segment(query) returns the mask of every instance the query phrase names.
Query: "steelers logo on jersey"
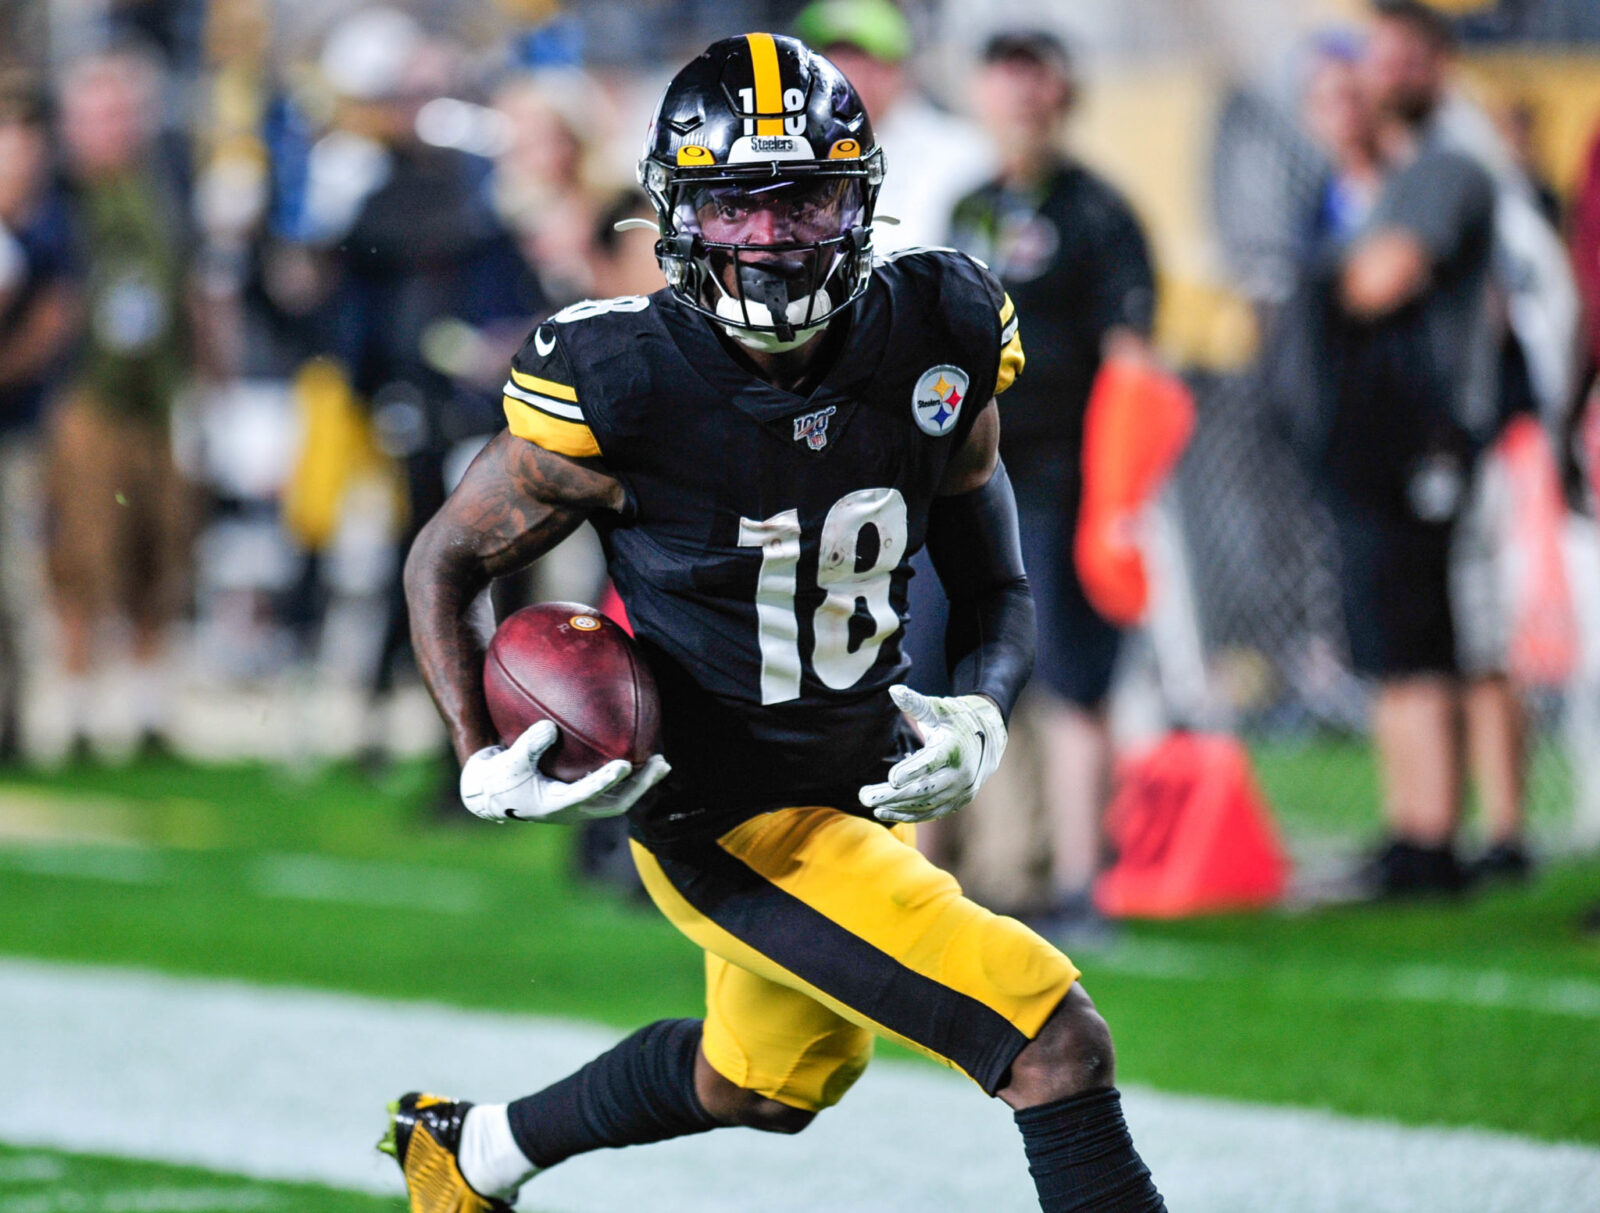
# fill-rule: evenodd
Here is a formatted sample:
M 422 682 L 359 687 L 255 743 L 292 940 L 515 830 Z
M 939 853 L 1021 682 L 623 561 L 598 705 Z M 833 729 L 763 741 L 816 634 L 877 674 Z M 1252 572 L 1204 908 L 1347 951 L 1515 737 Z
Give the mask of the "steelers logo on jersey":
M 950 432 L 956 423 L 968 391 L 969 377 L 965 371 L 955 365 L 941 364 L 930 368 L 919 377 L 913 390 L 913 413 L 916 424 L 923 432 L 933 437 L 940 437 Z

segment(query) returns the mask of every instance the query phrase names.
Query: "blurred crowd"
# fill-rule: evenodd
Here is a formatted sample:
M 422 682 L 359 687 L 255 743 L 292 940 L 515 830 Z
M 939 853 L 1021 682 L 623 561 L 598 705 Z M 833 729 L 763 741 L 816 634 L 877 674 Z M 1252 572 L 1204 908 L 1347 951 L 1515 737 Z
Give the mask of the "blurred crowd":
M 615 233 L 615 221 L 648 209 L 623 175 L 597 172 L 595 140 L 611 100 L 572 63 L 523 65 L 509 42 L 494 56 L 396 6 L 358 7 L 326 25 L 294 56 L 273 35 L 274 6 L 257 0 L 220 0 L 208 5 L 112 5 L 54 64 L 13 62 L 0 75 L 0 423 L 5 430 L 9 498 L 21 512 L 7 537 L 42 554 L 58 650 L 56 748 L 86 759 L 100 746 L 104 668 L 116 670 L 122 747 L 167 748 L 175 624 L 185 624 L 185 651 L 224 676 L 249 676 L 316 655 L 333 598 L 366 598 L 369 650 L 353 660 L 376 700 L 387 692 L 406 637 L 396 558 L 480 441 L 497 429 L 503 369 L 532 321 L 582 298 L 651 291 L 661 283 L 648 240 Z M 0 703 L 0 746 L 13 759 L 20 751 L 26 603 L 13 600 L 0 641 L 6 696 Z M 599 575 L 590 558 L 567 584 L 569 596 L 595 597 Z M 343 543 L 364 517 L 368 542 Z
M 0 55 L 0 755 L 105 753 L 107 698 L 119 705 L 112 750 L 169 748 L 176 680 L 269 680 L 306 667 L 342 670 L 368 708 L 353 744 L 382 759 L 385 703 L 407 646 L 397 558 L 500 419 L 503 368 L 534 321 L 585 298 L 652 292 L 662 284 L 648 235 L 615 224 L 651 214 L 628 160 L 676 42 L 650 70 L 590 70 L 580 26 L 551 4 L 337 4 L 319 18 L 262 0 L 87 5 L 68 23 L 42 3 L 16 7 Z M 1363 877 L 1380 893 L 1463 887 L 1473 876 L 1526 872 L 1524 736 L 1514 658 L 1553 659 L 1525 629 L 1497 552 L 1541 467 L 1580 505 L 1600 423 L 1583 405 L 1600 356 L 1600 137 L 1576 189 L 1562 194 L 1540 169 L 1536 112 L 1515 105 L 1492 117 L 1454 83 L 1457 23 L 1419 2 L 1385 0 L 1297 53 L 1293 105 L 1251 129 L 1271 131 L 1268 157 L 1221 114 L 1213 217 L 1224 251 L 1283 230 L 1290 269 L 1259 290 L 1239 271 L 1267 352 L 1248 372 L 1332 530 L 1350 668 L 1369 677 L 1389 834 Z M 1118 522 L 1156 497 L 1165 468 L 1147 469 L 1118 489 L 1086 470 L 1142 434 L 1116 428 L 1130 408 L 1169 408 L 1155 443 L 1175 460 L 1190 426 L 1158 334 L 1163 272 L 1136 205 L 1072 153 L 1071 119 L 1094 74 L 1048 12 L 992 22 L 959 62 L 960 103 L 925 92 L 926 63 L 951 64 L 951 47 L 925 45 L 936 5 L 826 0 L 810 5 L 654 5 L 628 38 L 680 21 L 679 38 L 722 36 L 749 22 L 796 33 L 835 60 L 861 92 L 889 158 L 878 250 L 951 242 L 987 260 L 1020 307 L 1030 369 L 1006 401 L 1006 445 L 1041 607 L 1040 667 L 1011 780 L 995 793 L 1029 821 L 938 842 L 992 904 L 1043 907 L 1064 922 L 1085 915 L 1113 768 L 1112 678 L 1145 605 Z M 596 544 L 581 534 L 505 596 L 599 599 L 605 589 Z M 1488 853 L 1469 865 L 1454 846 L 1469 771 L 1487 819 Z M 29 740 L 23 691 L 46 688 L 55 718 Z M 1538 559 L 1537 520 L 1520 531 L 1522 569 Z M 1507 443 L 1532 418 L 1533 454 Z M 1214 413 L 1197 377 L 1202 431 Z M 1298 166 L 1295 189 L 1268 184 Z
M 1325 165 L 1306 209 L 1293 289 L 1265 322 L 1268 393 L 1331 527 L 1350 665 L 1375 683 L 1370 720 L 1389 835 L 1362 874 L 1377 893 L 1458 892 L 1479 880 L 1523 878 L 1531 865 L 1526 833 L 1527 734 L 1522 691 L 1572 676 L 1583 645 L 1562 556 L 1567 506 L 1593 513 L 1594 493 L 1585 483 L 1583 427 L 1595 424 L 1589 393 L 1597 363 L 1582 326 L 1600 317 L 1592 291 L 1594 249 L 1576 216 L 1594 208 L 1592 180 L 1570 200 L 1559 197 L 1534 161 L 1530 112 L 1514 105 L 1494 116 L 1465 96 L 1456 79 L 1457 34 L 1446 15 L 1414 0 L 1379 0 L 1361 40 L 1326 39 L 1313 49 L 1303 91 L 1303 119 Z M 1481 809 L 1486 848 L 1469 862 L 1459 854 L 1461 821 L 1469 784 Z

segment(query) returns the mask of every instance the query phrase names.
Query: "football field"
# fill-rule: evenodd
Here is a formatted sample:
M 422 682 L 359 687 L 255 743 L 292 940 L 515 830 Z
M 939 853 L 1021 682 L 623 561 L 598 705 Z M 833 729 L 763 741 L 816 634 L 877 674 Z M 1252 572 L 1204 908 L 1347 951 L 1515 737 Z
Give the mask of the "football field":
M 0 785 L 0 1085 L 11 1110 L 0 1129 L 0 1213 L 109 1210 L 359 1210 L 400 1208 L 392 1163 L 373 1152 L 385 1100 L 414 1084 L 481 1098 L 506 1098 L 561 1075 L 632 1025 L 698 1010 L 699 957 L 652 913 L 571 881 L 563 830 L 427 826 L 416 807 L 432 773 L 414 765 L 376 786 L 344 767 L 298 778 L 259 766 L 213 769 L 152 763 L 123 770 L 12 778 Z M 1175 1210 L 1239 1213 L 1273 1210 L 1600 1210 L 1600 945 L 1573 932 L 1577 912 L 1600 893 L 1600 863 L 1571 861 L 1547 867 L 1533 886 L 1453 904 L 1335 910 L 1130 926 L 1111 948 L 1078 958 L 1117 1035 L 1130 1118 Z M 733 1132 L 572 1161 L 528 1186 L 523 1207 L 551 1213 L 611 1210 L 1028 1209 L 1029 1188 L 1011 1118 L 962 1079 L 886 1046 L 856 1092 L 797 1139 Z M 1282 757 L 1272 778 L 1293 787 Z

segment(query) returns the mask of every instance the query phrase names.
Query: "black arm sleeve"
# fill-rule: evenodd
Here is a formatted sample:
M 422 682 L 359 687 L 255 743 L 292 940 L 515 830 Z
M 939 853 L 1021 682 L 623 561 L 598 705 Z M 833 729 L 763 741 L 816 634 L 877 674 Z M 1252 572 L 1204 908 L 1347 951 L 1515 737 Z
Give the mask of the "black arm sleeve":
M 935 498 L 929 517 L 926 547 L 951 605 L 945 640 L 953 694 L 982 693 L 994 700 L 1007 720 L 1033 668 L 1035 644 L 1035 607 L 1022 562 L 1015 497 L 1003 463 L 999 463 L 986 485 L 966 494 Z

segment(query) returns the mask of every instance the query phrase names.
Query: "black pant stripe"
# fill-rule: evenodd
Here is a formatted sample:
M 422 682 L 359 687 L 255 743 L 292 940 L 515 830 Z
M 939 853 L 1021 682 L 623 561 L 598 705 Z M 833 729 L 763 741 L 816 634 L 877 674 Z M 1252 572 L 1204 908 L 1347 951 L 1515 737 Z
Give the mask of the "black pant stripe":
M 1013 1060 L 1029 1039 L 998 1012 L 978 1000 L 916 972 L 784 890 L 712 842 L 664 847 L 670 853 L 652 852 L 666 877 L 693 908 L 735 937 L 811 985 L 894 1032 L 953 1062 L 991 1095 L 1003 1084 Z

